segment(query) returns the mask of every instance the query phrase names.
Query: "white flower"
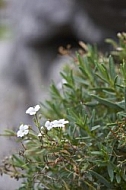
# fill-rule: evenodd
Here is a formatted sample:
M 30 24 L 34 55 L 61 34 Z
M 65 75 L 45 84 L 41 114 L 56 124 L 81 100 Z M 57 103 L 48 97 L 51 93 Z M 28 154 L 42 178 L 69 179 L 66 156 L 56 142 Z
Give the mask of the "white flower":
M 53 125 L 52 127 L 52 122 L 48 121 L 46 121 L 45 126 L 47 129 L 48 130 L 52 129 Z
M 61 120 L 56 120 L 52 121 L 53 128 L 54 127 L 65 127 L 65 124 L 70 123 L 67 121 L 64 120 L 66 119 L 59 119 Z
M 27 125 L 22 125 L 24 124 L 20 125 L 19 130 L 17 133 L 17 137 L 23 137 L 23 136 L 28 134 L 29 130 L 29 126 Z
M 52 129 L 53 128 L 61 127 L 65 127 L 65 124 L 69 123 L 69 121 L 65 121 L 65 119 L 61 119 L 59 120 L 55 120 L 51 122 L 50 121 L 46 121 L 45 126 L 47 129 L 48 130 Z
M 29 107 L 26 111 L 26 114 L 33 115 L 34 115 L 39 111 L 40 107 L 41 106 L 37 105 L 33 107 Z

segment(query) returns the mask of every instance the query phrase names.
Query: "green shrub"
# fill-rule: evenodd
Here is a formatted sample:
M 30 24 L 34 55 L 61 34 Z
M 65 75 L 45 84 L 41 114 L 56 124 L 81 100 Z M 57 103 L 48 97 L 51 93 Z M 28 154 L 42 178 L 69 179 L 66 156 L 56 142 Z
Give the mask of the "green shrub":
M 12 136 L 18 136 L 17 141 L 22 144 L 22 149 L 4 161 L 3 166 L 1 166 L 1 173 L 5 173 L 17 179 L 22 178 L 23 180 L 22 185 L 18 190 L 45 189 L 53 190 L 57 189 L 68 190 L 122 190 L 126 189 L 126 61 L 125 63 L 126 51 L 125 39 L 126 33 L 118 34 L 119 38 L 119 45 L 112 41 L 110 42 L 115 45 L 115 49 L 110 56 L 104 56 L 98 53 L 96 48 L 94 48 L 90 45 L 86 46 L 86 52 L 83 56 L 76 52 L 76 57 L 71 64 L 67 65 L 61 73 L 62 79 L 60 86 L 60 88 L 53 83 L 50 88 L 50 99 L 45 102 L 40 104 L 41 108 L 39 111 L 39 106 L 29 109 L 26 113 L 31 114 L 33 118 L 35 126 L 25 126 L 23 133 L 19 130 L 18 134 L 13 131 L 6 131 L 5 135 Z M 117 60 L 119 64 L 113 63 Z

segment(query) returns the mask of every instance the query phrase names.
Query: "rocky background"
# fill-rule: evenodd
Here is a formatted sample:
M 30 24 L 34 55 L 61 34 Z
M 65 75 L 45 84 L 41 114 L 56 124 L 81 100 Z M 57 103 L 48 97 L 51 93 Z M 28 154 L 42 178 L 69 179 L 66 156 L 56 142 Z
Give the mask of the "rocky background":
M 0 24 L 6 26 L 8 31 L 4 38 L 1 38 L 0 43 L 0 106 L 0 134 L 7 128 L 12 128 L 16 131 L 21 122 L 22 123 L 30 124 L 30 118 L 25 114 L 25 110 L 30 106 L 33 106 L 47 97 L 47 89 L 52 79 L 58 83 L 60 78 L 58 73 L 63 64 L 69 62 L 69 58 L 65 57 L 63 58 L 58 52 L 58 48 L 61 46 L 65 47 L 70 43 L 74 51 L 74 49 L 78 48 L 78 41 L 82 41 L 93 44 L 97 43 L 101 51 L 103 51 L 110 48 L 104 43 L 104 38 L 111 38 L 116 39 L 117 32 L 125 31 L 126 27 L 126 2 L 123 0 L 50 0 L 42 1 L 44 0 L 5 0 L 0 11 Z M 16 149 L 15 143 L 11 140 L 0 137 L 0 160 L 2 160 L 4 156 L 8 155 Z M 6 176 L 0 178 L 0 190 L 15 190 L 19 182 L 10 179 Z

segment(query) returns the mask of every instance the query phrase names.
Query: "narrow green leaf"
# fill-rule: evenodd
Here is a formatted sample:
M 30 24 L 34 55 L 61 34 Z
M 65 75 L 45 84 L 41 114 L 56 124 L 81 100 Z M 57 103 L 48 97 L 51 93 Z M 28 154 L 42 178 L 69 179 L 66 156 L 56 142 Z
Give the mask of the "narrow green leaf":
M 60 92 L 59 91 L 54 84 L 51 85 L 52 93 L 53 94 L 57 95 L 60 99 L 62 98 Z
M 115 76 L 116 78 L 115 67 L 114 61 L 111 55 L 109 58 L 109 71 L 112 82 L 113 80 L 114 82 Z
M 95 95 L 91 94 L 92 97 L 96 99 L 99 103 L 104 105 L 110 108 L 118 110 L 123 110 L 122 106 L 121 108 L 117 103 L 114 103 L 105 99 L 99 97 Z
M 109 81 L 110 79 L 109 72 L 105 65 L 105 64 L 102 63 L 101 65 L 104 69 L 104 73 L 103 73 L 105 78 Z
M 126 113 L 125 113 L 121 111 L 122 112 L 118 112 L 117 115 L 122 117 L 126 118 Z
M 100 74 L 97 75 L 99 76 L 108 82 L 110 79 L 108 73 L 108 71 L 104 64 L 96 63 L 97 64 L 97 68 L 100 73 Z
M 114 173 L 113 168 L 111 164 L 108 164 L 107 168 L 108 172 L 111 182 L 113 182 L 114 177 Z
M 126 174 L 123 174 L 122 177 L 125 182 L 126 180 Z
M 12 156 L 13 162 L 12 161 L 13 165 L 17 166 L 18 167 L 26 166 L 24 165 L 26 164 L 24 160 L 23 160 L 17 156 L 13 154 L 13 158 Z
M 108 83 L 108 81 L 104 78 L 102 78 L 104 77 L 96 73 L 95 74 L 96 76 L 106 83 Z
M 97 87 L 95 88 L 91 88 L 90 90 L 102 91 L 103 90 L 113 93 L 116 91 L 112 88 L 102 87 Z
M 95 117 L 96 113 L 94 108 L 92 111 L 92 114 L 89 121 L 90 125 L 90 127 L 91 129 L 93 125 L 94 126 Z
M 16 133 L 12 130 L 6 129 L 3 134 L 0 134 L 0 136 L 16 136 Z
M 116 176 L 116 180 L 118 184 L 121 182 L 121 178 L 119 174 L 117 172 Z
M 118 75 L 116 75 L 114 79 L 114 88 L 117 84 L 118 78 Z
M 112 185 L 102 176 L 94 171 L 90 170 L 91 174 L 96 178 L 102 183 L 106 186 L 104 187 L 112 188 Z
M 92 151 L 91 154 L 94 155 L 98 155 L 103 156 L 103 153 L 100 151 Z
M 93 126 L 91 130 L 92 131 L 93 131 L 101 127 L 100 125 L 95 125 L 97 126 Z

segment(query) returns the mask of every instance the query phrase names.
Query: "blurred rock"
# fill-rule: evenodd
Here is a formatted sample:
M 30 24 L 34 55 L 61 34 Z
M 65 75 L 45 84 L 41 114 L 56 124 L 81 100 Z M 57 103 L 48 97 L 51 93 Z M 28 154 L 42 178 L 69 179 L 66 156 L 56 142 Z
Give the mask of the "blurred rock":
M 90 43 L 97 43 L 101 49 L 106 49 L 106 46 L 104 42 L 104 38 L 116 38 L 116 33 L 125 30 L 126 10 L 126 4 L 124 1 L 112 0 L 80 0 L 79 2 L 76 0 L 48 0 L 44 1 L 38 0 L 10 0 L 10 5 L 9 10 L 10 26 L 12 30 L 13 38 L 13 45 L 9 65 L 10 69 L 7 75 L 13 76 L 13 80 L 17 82 L 20 85 L 26 86 L 31 92 L 31 89 L 36 87 L 37 88 L 33 91 L 37 92 L 32 94 L 33 98 L 39 94 L 39 90 L 43 80 L 48 81 L 52 64 L 56 58 L 58 53 L 58 47 L 62 45 L 63 46 L 70 44 L 74 47 L 78 47 L 78 42 L 79 40 Z

